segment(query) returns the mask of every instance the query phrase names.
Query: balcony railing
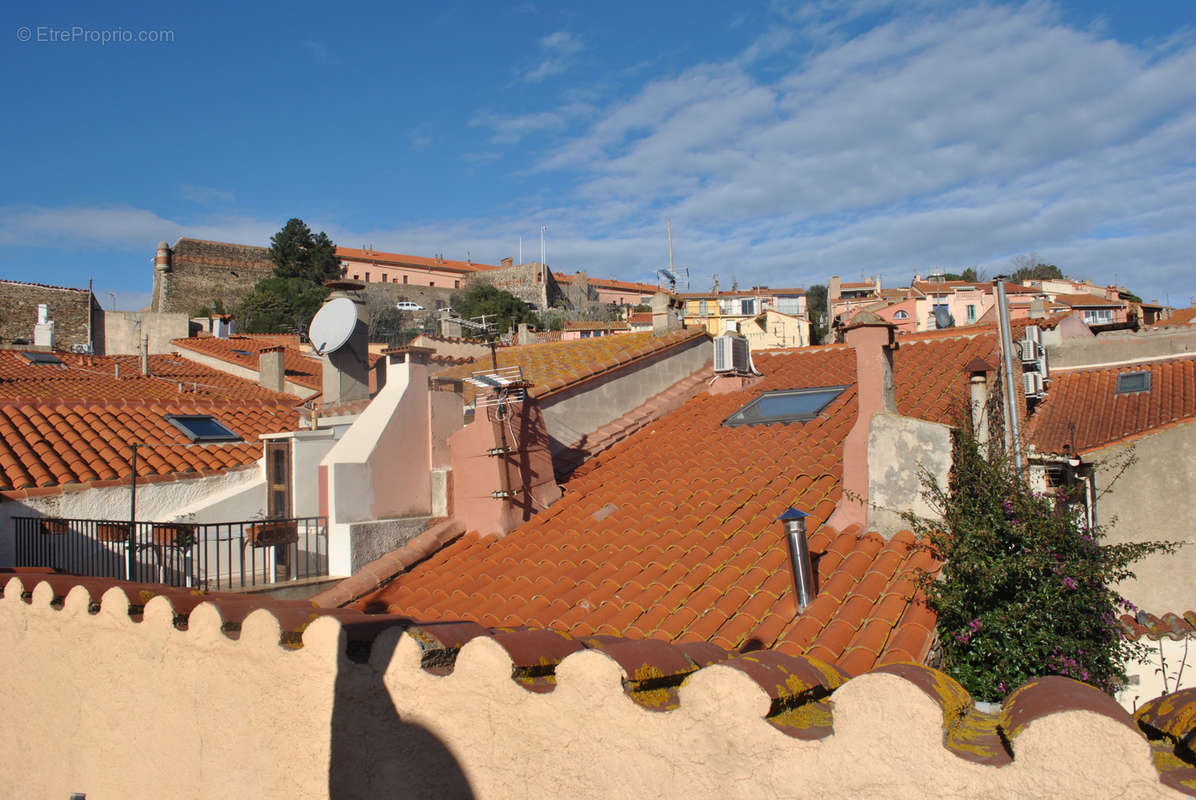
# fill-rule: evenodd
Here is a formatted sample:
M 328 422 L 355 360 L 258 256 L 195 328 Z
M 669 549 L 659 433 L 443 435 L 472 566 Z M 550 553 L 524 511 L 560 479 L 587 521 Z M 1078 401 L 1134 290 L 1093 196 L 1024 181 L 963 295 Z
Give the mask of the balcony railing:
M 33 517 L 13 517 L 16 566 L 46 566 L 82 575 L 161 583 L 210 590 L 231 590 L 328 575 L 328 538 L 326 517 L 257 520 L 214 523 L 158 522 Z

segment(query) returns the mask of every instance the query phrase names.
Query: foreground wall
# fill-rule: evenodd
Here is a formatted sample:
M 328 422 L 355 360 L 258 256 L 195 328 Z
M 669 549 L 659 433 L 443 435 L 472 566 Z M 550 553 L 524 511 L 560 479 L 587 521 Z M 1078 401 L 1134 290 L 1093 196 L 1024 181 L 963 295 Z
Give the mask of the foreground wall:
M 1129 444 L 1106 448 L 1083 456 L 1086 462 L 1103 462 L 1096 471 L 1098 522 L 1105 527 L 1105 542 L 1114 543 L 1160 540 L 1184 543 L 1174 554 L 1152 554 L 1131 566 L 1137 577 L 1121 582 L 1117 588 L 1128 599 L 1140 608 L 1158 614 L 1196 609 L 1196 528 L 1196 498 L 1191 490 L 1196 483 L 1196 424 L 1190 422 L 1140 438 Z M 1120 466 L 1131 455 L 1137 462 L 1121 473 Z
M 980 715 L 950 678 L 923 667 L 896 664 L 848 681 L 830 665 L 771 652 L 737 655 L 698 645 L 672 646 L 662 642 L 575 640 L 546 631 L 488 632 L 465 623 L 379 630 L 379 624 L 399 621 L 342 611 L 312 619 L 311 608 L 275 601 L 272 610 L 251 610 L 254 600 L 237 596 L 202 597 L 145 586 L 121 587 L 91 579 L 90 591 L 66 576 L 10 578 L 0 601 L 0 685 L 16 725 L 0 747 L 0 794 L 7 797 L 64 797 L 84 791 L 91 800 L 131 797 L 211 798 L 376 797 L 823 797 L 1177 797 L 1184 768 L 1156 771 L 1150 745 L 1115 702 L 1090 687 L 1057 677 L 1028 684 L 1011 697 L 1000 714 Z M 1178 717 L 1173 703 L 1149 718 L 1168 731 Z M 669 678 L 680 670 L 688 676 L 678 685 Z

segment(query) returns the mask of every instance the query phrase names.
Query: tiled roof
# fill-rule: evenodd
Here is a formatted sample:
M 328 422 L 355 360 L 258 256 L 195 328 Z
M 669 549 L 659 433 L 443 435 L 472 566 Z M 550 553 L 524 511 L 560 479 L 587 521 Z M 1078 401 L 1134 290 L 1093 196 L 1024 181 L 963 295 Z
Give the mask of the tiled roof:
M 1167 612 L 1160 617 L 1143 611 L 1141 619 L 1133 615 L 1125 614 L 1119 618 L 1121 630 L 1132 640 L 1147 638 L 1158 641 L 1164 638 L 1175 640 L 1196 639 L 1196 611 L 1189 610 L 1181 614 Z
M 600 322 L 590 321 L 572 321 L 564 323 L 567 330 L 629 330 L 629 326 L 626 322 L 618 321 L 604 321 Z
M 1169 360 L 1091 369 L 1053 372 L 1045 400 L 1031 417 L 1026 429 L 1027 440 L 1041 452 L 1062 454 L 1066 445 L 1072 454 L 1078 454 L 1141 435 L 1165 426 L 1193 421 L 1196 417 L 1196 355 Z M 1115 393 L 1119 373 L 1150 372 L 1150 391 L 1119 395 Z
M 822 525 L 839 500 L 843 441 L 856 416 L 855 351 L 843 346 L 765 352 L 755 363 L 766 377 L 746 391 L 716 395 L 702 394 L 588 462 L 568 485 L 563 499 L 502 539 L 470 532 L 359 603 L 428 618 L 466 618 L 488 625 L 529 625 L 561 629 L 575 636 L 610 635 L 659 638 L 683 642 L 707 641 L 727 649 L 775 648 L 791 654 L 806 653 L 855 674 L 889 661 L 924 659 L 933 639 L 934 617 L 916 595 L 918 570 L 936 571 L 938 565 L 927 548 L 906 531 L 887 542 L 875 533 L 829 530 Z M 763 390 L 849 384 L 817 419 L 801 424 L 728 428 L 720 423 Z M 817 554 L 818 596 L 802 614 L 796 615 L 786 541 L 777 517 L 791 505 L 810 512 L 811 550 Z M 968 383 L 962 368 L 978 346 L 954 342 L 899 351 L 899 357 L 937 365 L 943 376 L 940 393 L 952 372 L 962 394 Z M 938 414 L 938 402 L 912 395 L 899 399 L 908 408 Z
M 1105 299 L 1105 297 L 1092 294 L 1082 293 L 1078 294 L 1056 294 L 1052 301 L 1071 307 L 1121 307 L 1125 305 L 1125 301 Z
M 12 284 L 26 286 L 63 291 L 68 291 L 82 293 L 90 293 L 89 289 L 85 288 L 67 287 L 63 286 L 7 279 L 0 279 L 0 283 Z
M 675 296 L 681 299 L 709 299 L 743 297 L 765 297 L 779 295 L 806 295 L 806 290 L 802 288 L 783 288 L 757 287 L 749 290 L 726 290 L 703 292 L 693 292 L 679 293 Z
M 915 336 L 899 338 L 899 348 L 894 359 L 894 377 L 897 406 L 901 414 L 950 425 L 955 425 L 964 406 L 970 399 L 968 377 L 963 368 L 977 358 L 984 360 L 995 370 L 999 362 L 999 351 L 995 328 L 991 332 L 954 329 L 957 335 L 949 337 L 928 337 L 921 339 Z
M 652 312 L 633 312 L 628 315 L 627 322 L 630 324 L 651 324 L 653 320 L 653 316 Z
M 1169 317 L 1160 320 L 1147 327 L 1155 328 L 1190 325 L 1196 325 L 1196 306 L 1175 310 Z
M 596 277 L 587 275 L 586 280 L 591 287 L 623 290 L 644 293 L 655 293 L 662 290 L 658 285 L 636 282 L 632 282 Z M 554 273 L 553 277 L 558 283 L 570 284 L 577 278 L 577 274 L 563 273 Z
M 318 392 L 322 386 L 322 361 L 318 358 L 306 355 L 293 346 L 272 336 L 234 334 L 226 338 L 207 336 L 183 338 L 172 340 L 172 344 L 181 350 L 202 354 L 255 371 L 259 370 L 259 353 L 263 349 L 283 344 L 285 380 Z M 379 356 L 372 354 L 371 363 Z
M 168 414 L 209 414 L 242 437 L 244 443 L 194 446 L 147 446 L 138 448 L 138 479 L 187 473 L 198 474 L 249 465 L 262 455 L 257 435 L 294 429 L 298 413 L 287 404 L 243 403 L 218 403 L 195 398 L 166 400 L 75 400 L 15 402 L 0 402 L 0 491 L 42 489 L 74 483 L 103 481 L 128 482 L 133 443 L 189 445 L 189 439 L 164 417 Z
M 336 251 L 337 257 L 366 261 L 373 261 L 384 264 L 403 266 L 431 267 L 466 272 L 472 272 L 493 269 L 498 269 L 497 265 L 426 257 L 337 246 Z
M 633 333 L 614 336 L 506 347 L 497 350 L 496 357 L 499 368 L 520 365 L 524 379 L 535 384 L 528 392 L 533 396 L 542 397 L 642 358 L 705 335 L 704 330 L 694 328 L 656 337 L 649 333 Z M 492 359 L 482 358 L 472 363 L 436 372 L 436 379 L 460 379 L 492 367 Z M 473 386 L 466 384 L 464 388 L 466 403 L 471 402 L 474 394 Z
M 0 350 L 0 400 L 36 399 L 137 400 L 188 400 L 198 398 L 292 404 L 296 402 L 293 396 L 272 391 L 246 380 L 177 356 L 162 354 L 149 356 L 150 377 L 140 375 L 140 359 L 135 356 L 104 357 L 55 352 L 62 365 L 33 364 L 20 351 Z

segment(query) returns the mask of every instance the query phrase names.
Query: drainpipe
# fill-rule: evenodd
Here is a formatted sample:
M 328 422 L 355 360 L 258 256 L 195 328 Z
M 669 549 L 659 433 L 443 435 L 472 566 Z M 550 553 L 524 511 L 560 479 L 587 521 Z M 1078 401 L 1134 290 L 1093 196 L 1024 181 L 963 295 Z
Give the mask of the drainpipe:
M 1002 277 L 995 280 L 998 308 L 998 323 L 1001 345 L 1002 364 L 1004 376 L 1003 400 L 1007 423 L 1005 433 L 1007 449 L 1013 452 L 1015 467 L 1020 473 L 1023 467 L 1023 458 L 1020 446 L 1020 435 L 1017 404 L 1014 385 L 1013 350 L 1010 328 L 1008 304 L 1005 289 L 1005 282 Z
M 815 596 L 812 565 L 808 544 L 805 519 L 809 515 L 791 507 L 778 519 L 783 522 L 787 537 L 797 606 L 799 613 L 805 610 Z

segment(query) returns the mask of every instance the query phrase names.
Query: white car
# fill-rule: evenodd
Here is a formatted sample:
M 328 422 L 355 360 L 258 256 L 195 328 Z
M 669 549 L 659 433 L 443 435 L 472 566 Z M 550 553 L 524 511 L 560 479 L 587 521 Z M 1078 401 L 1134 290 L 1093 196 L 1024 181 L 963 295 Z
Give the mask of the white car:
M 396 309 L 400 311 L 420 311 L 424 310 L 424 307 L 414 302 L 404 301 L 400 301 L 395 304 Z

